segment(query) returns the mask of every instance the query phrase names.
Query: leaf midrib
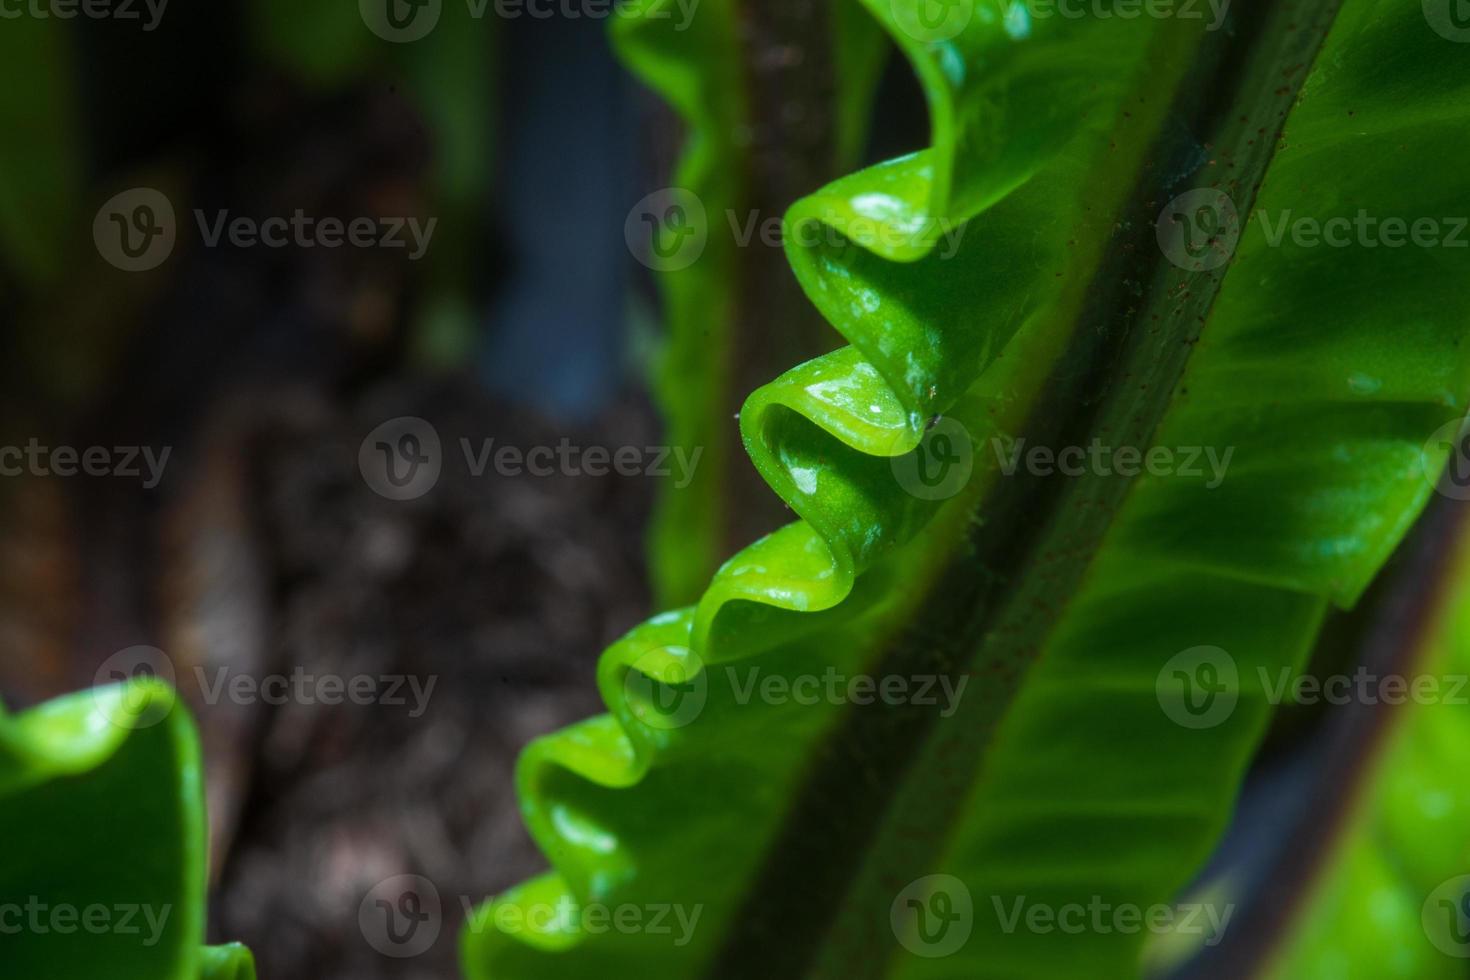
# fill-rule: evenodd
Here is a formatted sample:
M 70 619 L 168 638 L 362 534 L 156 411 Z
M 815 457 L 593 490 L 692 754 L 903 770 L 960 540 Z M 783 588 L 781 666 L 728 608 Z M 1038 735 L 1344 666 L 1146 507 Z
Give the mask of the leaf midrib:
M 864 882 L 912 879 L 945 844 L 984 765 L 987 747 L 1119 511 L 1132 481 L 1120 478 L 1047 479 L 1018 473 L 999 482 L 967 538 L 955 547 L 900 635 L 893 638 L 871 671 L 877 676 L 934 673 L 975 678 L 961 714 L 947 726 L 949 751 L 925 745 L 938 721 L 931 708 L 849 709 L 816 753 L 800 793 L 735 919 L 730 937 L 709 971 L 715 977 L 811 975 L 827 936 L 855 933 L 840 927 L 848 916 L 869 919 L 882 890 L 864 889 Z M 1301 0 L 1254 8 L 1255 18 L 1237 34 L 1206 38 L 1167 118 L 1188 119 L 1190 127 L 1164 127 L 1138 173 L 1115 237 L 1075 309 L 1094 312 L 1076 318 L 1022 433 L 1032 445 L 1085 445 L 1096 435 L 1113 445 L 1149 445 L 1225 276 L 1174 270 L 1153 243 L 1153 219 L 1172 194 L 1162 180 L 1172 158 L 1190 147 L 1189 132 L 1212 133 L 1218 159 L 1234 160 L 1237 176 L 1224 187 L 1248 215 L 1292 106 L 1341 0 Z M 903 803 L 923 808 L 924 838 L 884 835 Z M 856 954 L 842 964 L 847 976 L 882 975 L 888 965 L 877 958 Z M 1256 122 L 1266 110 L 1277 113 L 1263 137 Z M 1142 298 L 1128 294 L 1128 280 L 1150 284 Z M 1183 279 L 1190 285 L 1183 304 L 1170 291 Z M 925 757 L 943 757 L 945 766 L 922 770 Z M 1070 407 L 1070 415 L 1059 419 L 1056 404 Z

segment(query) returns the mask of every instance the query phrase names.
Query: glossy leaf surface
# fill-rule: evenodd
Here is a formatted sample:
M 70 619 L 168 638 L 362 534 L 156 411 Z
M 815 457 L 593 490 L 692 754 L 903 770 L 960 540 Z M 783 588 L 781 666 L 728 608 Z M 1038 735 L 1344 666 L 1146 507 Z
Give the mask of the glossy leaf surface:
M 6 976 L 66 980 L 107 976 L 111 980 L 254 980 L 251 955 L 240 946 L 204 948 L 206 829 L 198 740 L 192 722 L 170 689 L 155 681 L 136 681 L 61 698 L 16 716 L 0 715 L 0 831 L 11 844 L 0 872 L 0 894 L 8 912 L 0 952 Z
M 1470 177 L 1415 174 L 1462 143 L 1470 67 L 1412 6 L 1383 0 L 1280 3 L 1218 33 L 1181 20 L 1015 20 L 1006 4 L 983 3 L 956 37 L 915 43 L 916 5 L 873 1 L 868 8 L 911 57 L 930 102 L 934 147 L 844 178 L 793 206 L 789 221 L 838 229 L 787 249 L 802 287 L 851 346 L 799 366 L 752 395 L 740 417 L 746 446 L 764 477 L 802 519 L 729 559 L 696 606 L 654 618 L 604 654 L 598 680 L 610 713 L 531 744 L 519 770 L 525 818 L 554 870 L 483 908 L 464 936 L 471 977 L 603 976 L 995 977 L 1138 974 L 1145 930 L 1028 928 L 1027 909 L 1169 904 L 1213 848 L 1270 712 L 1260 673 L 1302 664 L 1329 606 L 1352 606 L 1422 508 L 1447 452 L 1431 435 L 1465 413 L 1470 358 L 1462 342 L 1470 301 L 1465 253 L 1448 248 L 1326 248 L 1273 234 L 1282 214 L 1418 218 L 1453 214 Z M 1172 467 L 1093 465 L 1070 477 L 1009 464 L 1020 445 L 1169 451 Z M 807 678 L 933 679 L 957 695 L 938 705 L 795 694 Z M 691 930 L 595 929 L 596 915 L 618 907 L 699 911 Z M 914 476 L 966 444 L 972 473 L 948 498 Z M 1191 244 L 1180 224 L 1228 217 L 1225 198 L 1244 221 L 1216 223 Z

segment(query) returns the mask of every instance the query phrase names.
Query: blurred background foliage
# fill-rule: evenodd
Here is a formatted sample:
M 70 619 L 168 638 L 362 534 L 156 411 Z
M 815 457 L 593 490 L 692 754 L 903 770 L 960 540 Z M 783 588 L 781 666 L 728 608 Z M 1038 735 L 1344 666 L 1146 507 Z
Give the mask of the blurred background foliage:
M 669 106 L 673 80 L 630 75 L 616 20 L 471 18 L 465 5 L 447 2 L 438 28 L 417 44 L 388 44 L 365 27 L 356 4 L 337 0 L 173 0 L 154 32 L 125 21 L 19 19 L 0 22 L 0 372 L 0 442 L 173 446 L 168 478 L 153 492 L 122 481 L 0 480 L 0 698 L 16 709 L 89 685 L 107 656 L 138 643 L 164 648 L 179 669 L 431 674 L 440 678 L 434 711 L 421 721 L 347 707 L 203 705 L 186 685 L 204 737 L 213 848 L 212 936 L 250 944 L 265 976 L 285 980 L 456 975 L 457 895 L 483 897 L 541 871 L 512 797 L 514 756 L 528 740 L 599 710 L 591 680 L 598 651 L 653 610 L 692 599 L 722 557 L 788 518 L 741 451 L 734 414 L 750 389 L 839 342 L 802 296 L 779 249 L 721 249 L 686 271 L 656 275 L 636 262 L 623 235 L 630 208 L 653 189 L 696 185 L 712 209 L 769 219 L 834 176 L 926 145 L 928 124 L 918 85 L 852 3 L 707 0 L 700 23 L 710 76 L 731 79 Z M 652 445 L 662 440 L 707 450 L 695 483 L 682 492 L 641 479 L 475 479 L 449 466 L 436 492 L 406 505 L 377 498 L 356 473 L 357 445 L 377 424 L 401 414 L 431 419 L 451 453 L 459 436 L 518 445 Z M 1284 824 L 1306 831 L 1333 787 L 1311 780 L 1334 746 L 1300 738 L 1322 722 L 1320 709 L 1283 710 L 1250 781 L 1234 830 L 1200 885 L 1258 889 L 1267 917 L 1279 851 L 1260 846 Z M 346 250 L 201 248 L 192 208 L 249 214 L 420 215 L 439 219 L 426 260 Z M 367 888 L 406 869 L 432 877 L 449 900 L 443 942 L 413 965 L 385 963 L 357 933 L 357 905 Z M 143 276 L 108 266 L 91 240 L 92 216 L 111 195 L 137 185 L 165 190 L 180 216 L 180 242 L 169 262 Z M 1395 809 L 1385 794 L 1356 817 L 1344 876 L 1372 876 L 1373 814 Z M 1318 933 L 1373 913 L 1324 905 Z M 1372 894 L 1334 881 L 1331 896 Z
M 526 740 L 596 711 L 591 669 L 602 647 L 664 601 L 688 600 L 723 556 L 789 517 L 747 463 L 733 415 L 749 389 L 838 342 L 802 297 L 779 249 L 728 250 L 681 277 L 656 275 L 634 260 L 623 227 L 634 202 L 699 170 L 722 184 L 711 205 L 766 220 L 837 173 L 920 146 L 928 136 L 918 87 L 855 5 L 706 2 L 712 54 L 767 95 L 710 90 L 711 104 L 678 113 L 618 62 L 616 18 L 501 18 L 445 2 L 439 26 L 418 43 L 388 44 L 365 26 L 357 4 L 330 0 L 172 0 L 153 30 L 136 20 L 19 18 L 0 21 L 0 373 L 0 437 L 6 444 L 171 446 L 172 457 L 162 485 L 20 477 L 0 481 L 0 695 L 15 710 L 88 686 L 108 656 L 141 643 L 167 651 L 199 721 L 208 773 L 213 886 L 210 934 L 250 944 L 266 977 L 453 976 L 453 941 L 396 973 L 357 934 L 357 901 L 375 882 L 409 868 L 476 900 L 537 870 L 511 791 L 514 757 Z M 651 479 L 474 479 L 450 465 L 434 493 L 403 505 L 377 498 L 356 473 L 363 434 L 401 414 L 430 419 L 451 454 L 459 437 L 514 445 L 705 446 L 696 481 L 681 495 Z M 386 718 L 357 707 L 205 705 L 188 677 L 224 665 L 237 672 L 402 672 L 441 678 L 430 719 Z M 203 247 L 193 209 L 242 215 L 422 216 L 439 222 L 423 262 L 381 250 Z M 132 187 L 157 187 L 175 206 L 180 238 L 168 262 L 144 275 L 119 271 L 99 256 L 91 225 L 104 201 Z M 784 90 L 801 91 L 808 115 L 782 115 Z M 703 139 L 705 161 L 690 164 L 691 143 Z M 452 938 L 461 909 L 450 907 L 444 934 Z
M 365 27 L 355 3 L 254 1 L 170 5 L 154 32 L 123 21 L 19 18 L 0 25 L 0 312 L 4 328 L 3 436 L 7 444 L 172 445 L 173 461 L 160 487 L 22 477 L 0 482 L 0 696 L 15 709 L 88 685 L 107 656 L 138 643 L 166 649 L 200 720 L 207 760 L 215 884 L 212 933 L 250 939 L 265 977 L 403 976 L 362 941 L 355 911 L 365 889 L 408 866 L 469 895 L 516 880 L 534 867 L 509 791 L 513 757 L 525 739 L 592 710 L 586 675 L 597 649 L 647 611 L 642 552 L 650 489 L 635 479 L 472 480 L 452 472 L 429 498 L 404 507 L 374 496 L 356 473 L 356 443 L 382 420 L 407 413 L 432 419 L 450 448 L 458 436 L 528 445 L 653 443 L 658 436 L 624 327 L 632 264 L 619 233 L 633 179 L 637 90 L 615 66 L 601 21 L 472 21 L 452 3 L 440 28 L 418 44 L 387 44 Z M 443 710 L 427 725 L 348 707 L 202 705 L 187 672 L 222 665 L 240 671 L 438 674 Z M 424 262 L 355 250 L 202 248 L 192 208 L 256 215 L 422 215 L 439 221 Z M 92 216 L 111 195 L 135 185 L 164 190 L 179 216 L 179 245 L 163 267 L 141 276 L 108 266 L 91 239 Z M 439 951 L 412 969 L 453 975 L 452 925 Z M 589 157 L 606 161 L 601 185 L 567 179 Z

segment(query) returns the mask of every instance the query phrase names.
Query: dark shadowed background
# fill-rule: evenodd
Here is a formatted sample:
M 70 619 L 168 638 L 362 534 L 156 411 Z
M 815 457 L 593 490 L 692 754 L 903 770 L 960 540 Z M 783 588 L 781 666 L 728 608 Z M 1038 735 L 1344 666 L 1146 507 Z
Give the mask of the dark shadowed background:
M 601 647 L 649 611 L 642 556 L 650 477 L 475 476 L 462 461 L 458 439 L 522 447 L 656 445 L 659 436 L 632 336 L 630 310 L 652 331 L 651 295 L 621 239 L 627 203 L 640 196 L 640 129 L 667 125 L 610 56 L 602 20 L 446 21 L 437 39 L 396 47 L 372 35 L 353 4 L 173 1 L 156 20 L 26 18 L 0 21 L 5 147 L 0 150 L 0 317 L 4 323 L 4 445 L 169 451 L 159 480 L 25 468 L 0 482 L 0 694 L 13 709 L 77 688 L 156 649 L 195 708 L 205 738 L 214 848 L 212 931 L 252 946 L 266 978 L 453 977 L 456 930 L 464 907 L 540 869 L 516 815 L 511 766 L 525 740 L 598 710 L 591 672 Z M 426 251 L 209 242 L 194 211 L 215 216 L 438 219 Z M 410 962 L 381 956 L 359 930 L 359 903 L 376 882 L 406 872 L 436 881 L 445 902 L 443 934 L 431 953 Z M 380 496 L 359 471 L 359 449 L 371 430 L 401 415 L 426 419 L 441 437 L 446 465 L 432 490 L 404 501 Z M 93 238 L 94 217 L 111 197 L 140 187 L 163 193 L 175 212 L 176 242 L 164 261 L 143 273 L 116 269 Z M 405 677 L 428 689 L 427 710 L 392 705 L 208 694 L 219 677 Z
M 455 976 L 455 935 L 466 908 L 542 868 L 517 816 L 511 767 L 526 740 L 598 710 L 593 667 L 604 645 L 651 612 L 643 553 L 658 476 L 475 473 L 460 446 L 658 448 L 661 426 L 647 389 L 648 365 L 662 328 L 653 276 L 630 255 L 623 228 L 632 203 L 669 180 L 682 135 L 672 115 L 613 60 L 604 17 L 474 17 L 449 0 L 436 33 L 414 45 L 384 41 L 351 0 L 178 0 L 100 17 L 0 19 L 0 323 L 4 323 L 1 444 L 30 454 L 7 457 L 0 495 L 0 697 L 12 709 L 142 670 L 171 676 L 192 706 L 204 735 L 213 842 L 213 936 L 247 943 L 273 980 Z M 428 954 L 409 961 L 381 956 L 359 927 L 359 906 L 376 883 L 403 873 L 432 879 L 445 903 L 442 935 Z M 424 248 L 326 244 L 293 238 L 279 248 L 230 229 L 296 216 L 432 226 Z M 423 420 L 441 443 L 438 482 L 402 493 L 364 473 L 383 445 L 407 450 L 393 419 Z M 322 677 L 397 679 L 404 704 L 338 704 L 249 686 L 277 676 L 310 686 Z M 923 144 L 925 121 L 914 83 L 900 71 L 887 84 L 874 159 Z M 105 448 L 106 468 L 85 471 L 77 460 Z

